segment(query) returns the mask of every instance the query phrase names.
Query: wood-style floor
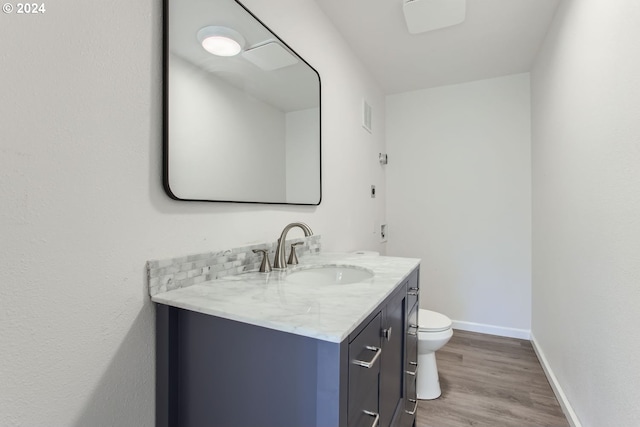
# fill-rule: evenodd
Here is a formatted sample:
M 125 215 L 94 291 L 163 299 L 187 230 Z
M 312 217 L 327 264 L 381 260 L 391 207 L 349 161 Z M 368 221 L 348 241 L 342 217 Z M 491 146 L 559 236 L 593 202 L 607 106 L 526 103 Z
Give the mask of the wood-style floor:
M 448 344 L 436 353 L 442 393 L 440 398 L 433 400 L 419 400 L 416 427 L 449 427 L 470 426 L 503 427 L 569 427 L 568 423 L 548 382 L 532 346 L 529 341 L 456 330 Z

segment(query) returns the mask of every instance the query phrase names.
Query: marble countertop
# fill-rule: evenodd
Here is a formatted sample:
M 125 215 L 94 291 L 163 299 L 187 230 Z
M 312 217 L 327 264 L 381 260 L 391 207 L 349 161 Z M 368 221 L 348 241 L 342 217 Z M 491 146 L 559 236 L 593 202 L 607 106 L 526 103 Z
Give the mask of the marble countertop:
M 270 273 L 248 272 L 154 295 L 151 301 L 255 325 L 332 342 L 342 342 L 420 263 L 420 259 L 338 253 L 321 253 L 300 258 L 300 265 L 286 270 L 275 270 Z M 300 268 L 325 265 L 350 265 L 373 270 L 374 278 L 358 283 L 334 285 L 313 285 L 288 283 L 285 279 L 289 273 Z

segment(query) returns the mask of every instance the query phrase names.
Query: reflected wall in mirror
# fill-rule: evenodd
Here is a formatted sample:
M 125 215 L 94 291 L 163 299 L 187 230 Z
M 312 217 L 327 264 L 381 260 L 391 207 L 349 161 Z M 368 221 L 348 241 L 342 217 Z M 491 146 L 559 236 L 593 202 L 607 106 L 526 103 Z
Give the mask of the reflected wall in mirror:
M 165 0 L 164 91 L 164 187 L 170 197 L 179 200 L 318 205 L 321 199 L 320 80 L 317 72 L 236 0 Z M 217 35 L 230 37 L 238 43 L 239 53 L 231 56 L 222 56 L 210 53 L 204 47 L 222 41 Z

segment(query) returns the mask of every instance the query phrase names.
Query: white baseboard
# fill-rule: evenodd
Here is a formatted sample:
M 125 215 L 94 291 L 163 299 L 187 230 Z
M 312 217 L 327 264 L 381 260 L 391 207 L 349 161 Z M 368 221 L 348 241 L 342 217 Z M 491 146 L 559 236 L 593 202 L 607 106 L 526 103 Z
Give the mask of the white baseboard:
M 540 348 L 532 333 L 531 334 L 531 341 L 535 352 L 541 364 L 547 378 L 566 417 L 571 427 L 582 427 L 580 422 L 557 379 L 548 363 L 548 362 L 544 354 Z
M 530 330 L 503 327 L 478 323 L 452 320 L 453 329 L 482 333 L 499 336 L 530 340 L 547 378 L 558 401 L 571 427 L 583 427 L 553 372 L 544 354 L 540 348 L 533 334 Z
M 529 330 L 504 327 L 470 322 L 452 320 L 453 329 L 482 333 L 506 337 L 524 339 L 529 340 L 531 336 L 531 331 Z

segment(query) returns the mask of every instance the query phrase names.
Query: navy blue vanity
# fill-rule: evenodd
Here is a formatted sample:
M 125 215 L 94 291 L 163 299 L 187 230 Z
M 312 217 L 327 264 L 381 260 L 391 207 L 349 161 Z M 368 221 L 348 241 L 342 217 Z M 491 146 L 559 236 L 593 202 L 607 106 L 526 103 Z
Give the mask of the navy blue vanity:
M 247 273 L 156 294 L 152 297 L 157 309 L 157 379 L 156 426 L 161 427 L 253 427 L 257 426 L 296 427 L 414 426 L 417 404 L 415 390 L 417 366 L 417 323 L 419 280 L 419 259 L 345 256 L 320 254 L 305 257 L 298 268 L 271 273 Z M 338 270 L 342 268 L 359 268 L 373 273 L 369 279 L 347 284 L 310 284 L 288 283 L 287 276 L 310 267 Z

